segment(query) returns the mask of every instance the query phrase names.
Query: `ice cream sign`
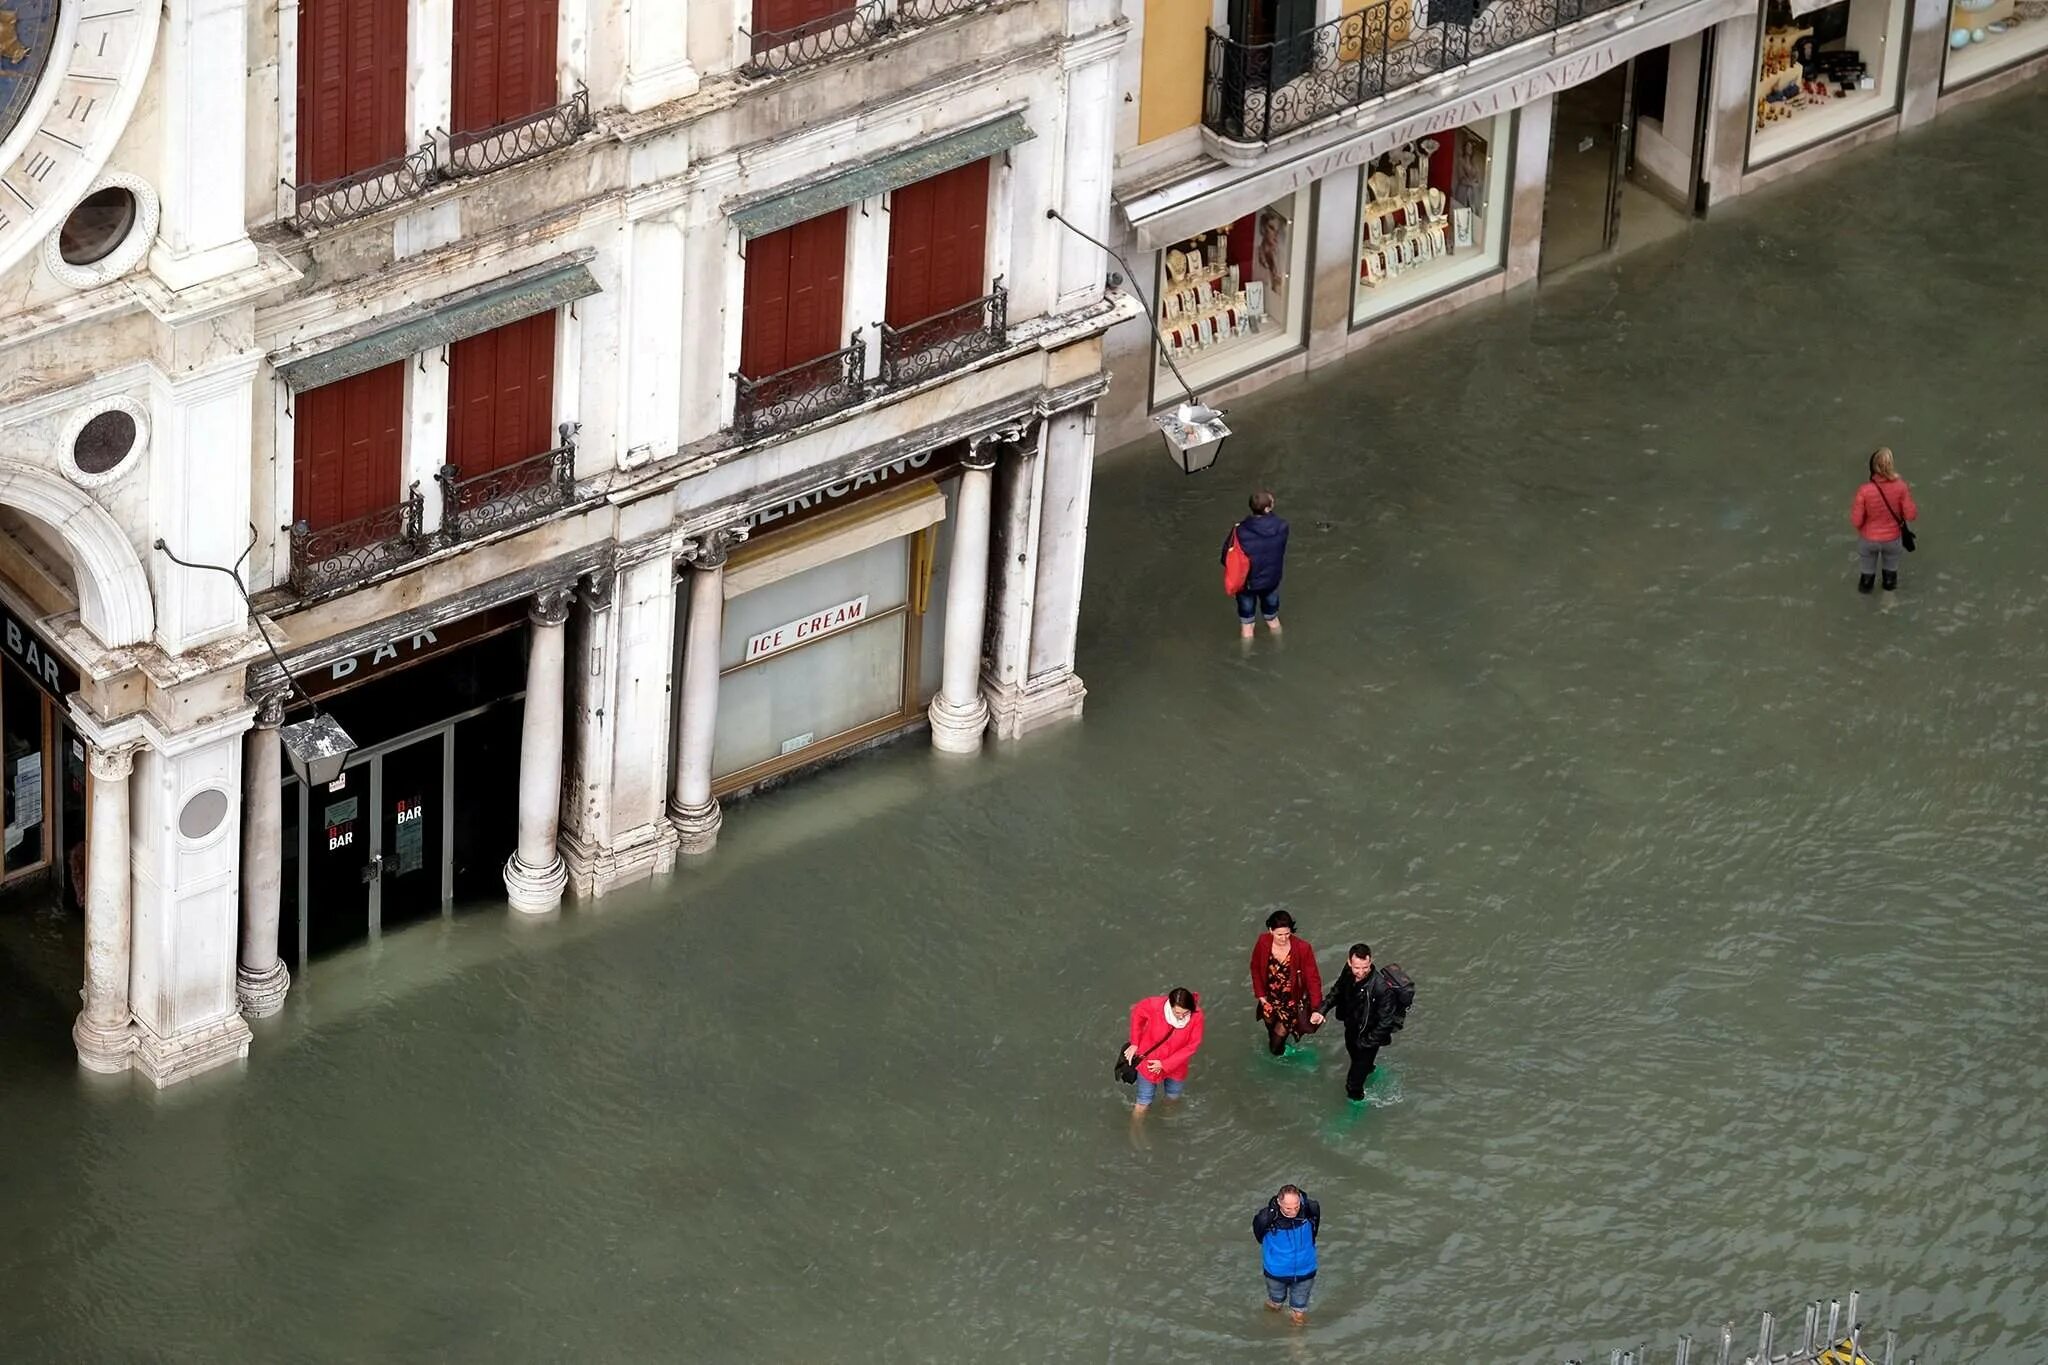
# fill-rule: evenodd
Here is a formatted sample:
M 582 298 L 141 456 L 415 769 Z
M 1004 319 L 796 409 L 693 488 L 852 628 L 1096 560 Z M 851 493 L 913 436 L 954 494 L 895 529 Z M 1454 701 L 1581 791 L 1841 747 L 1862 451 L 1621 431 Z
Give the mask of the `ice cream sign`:
M 754 635 L 748 641 L 743 661 L 750 663 L 851 627 L 865 620 L 869 597 L 864 595 Z

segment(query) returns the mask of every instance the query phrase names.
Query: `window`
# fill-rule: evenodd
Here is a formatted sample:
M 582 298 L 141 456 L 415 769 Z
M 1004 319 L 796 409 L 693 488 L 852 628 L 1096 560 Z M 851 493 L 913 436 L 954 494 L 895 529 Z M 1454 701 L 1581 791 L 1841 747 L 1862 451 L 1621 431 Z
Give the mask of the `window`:
M 465 479 L 504 468 L 547 452 L 555 446 L 553 414 L 556 314 L 551 310 L 460 341 L 450 347 L 449 404 L 447 459 Z
M 741 363 L 742 375 L 758 380 L 835 352 L 848 344 L 842 329 L 847 210 L 841 209 L 747 241 Z
M 556 61 L 558 0 L 455 0 L 453 64 L 453 132 L 473 132 L 494 127 L 555 105 L 558 99 Z
M 293 518 L 316 532 L 392 507 L 399 501 L 400 486 L 405 362 L 400 361 L 297 395 L 294 416 Z
M 752 48 L 757 53 L 829 29 L 846 20 L 854 11 L 852 0 L 753 0 Z
M 985 236 L 989 194 L 989 161 L 982 160 L 894 191 L 889 204 L 890 230 L 885 321 L 899 329 L 963 305 L 987 293 Z
M 298 111 L 298 180 L 301 185 L 321 184 L 383 165 L 402 156 L 406 149 L 406 67 L 408 6 L 406 0 L 306 0 L 300 9 Z

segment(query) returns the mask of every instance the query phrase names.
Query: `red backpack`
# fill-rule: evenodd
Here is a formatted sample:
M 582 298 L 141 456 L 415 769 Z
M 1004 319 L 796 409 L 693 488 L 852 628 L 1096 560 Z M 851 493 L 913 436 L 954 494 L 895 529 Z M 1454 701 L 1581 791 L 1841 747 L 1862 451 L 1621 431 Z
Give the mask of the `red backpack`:
M 1252 568 L 1251 560 L 1241 547 L 1236 529 L 1233 528 L 1223 561 L 1223 584 L 1226 594 L 1234 596 L 1243 592 Z

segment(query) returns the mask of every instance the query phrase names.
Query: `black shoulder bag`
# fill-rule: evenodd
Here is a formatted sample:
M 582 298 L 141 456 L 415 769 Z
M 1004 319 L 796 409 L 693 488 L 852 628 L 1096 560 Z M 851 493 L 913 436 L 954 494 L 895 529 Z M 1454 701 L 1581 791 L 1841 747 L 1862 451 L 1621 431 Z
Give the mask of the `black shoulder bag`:
M 1119 1048 L 1116 1055 L 1115 1072 L 1116 1079 L 1125 1084 L 1135 1084 L 1139 1075 L 1137 1063 L 1142 1061 L 1174 1035 L 1170 1032 L 1134 1059 L 1126 1060 L 1126 1053 L 1130 1045 L 1126 1044 Z
M 1916 547 L 1916 537 L 1914 532 L 1897 510 L 1893 508 L 1877 480 L 1873 476 L 1870 480 L 1873 487 L 1877 489 L 1881 500 L 1893 516 L 1901 531 L 1901 541 L 1903 549 L 1910 554 Z

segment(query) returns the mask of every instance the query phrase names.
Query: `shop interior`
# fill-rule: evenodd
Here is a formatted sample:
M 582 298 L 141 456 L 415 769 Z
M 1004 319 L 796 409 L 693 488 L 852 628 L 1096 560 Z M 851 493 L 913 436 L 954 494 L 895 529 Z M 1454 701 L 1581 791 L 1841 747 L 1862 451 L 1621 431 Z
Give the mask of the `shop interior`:
M 1951 0 L 1943 88 L 1953 88 L 2018 63 L 2048 50 L 2048 0 Z
M 1767 0 L 1758 61 L 1758 78 L 1750 152 L 1751 165 L 1764 163 L 1850 130 L 1895 109 L 1907 0 L 1844 0 L 1815 8 L 1804 7 L 1795 0 Z
M 1502 116 L 1395 147 L 1362 169 L 1353 319 L 1358 325 L 1480 278 L 1503 265 L 1507 239 L 1508 176 L 1513 115 Z
M 1157 284 L 1160 336 L 1167 351 L 1189 384 L 1198 389 L 1285 354 L 1301 345 L 1308 237 L 1306 192 L 1297 192 L 1226 224 L 1177 243 L 1162 252 Z M 1155 399 L 1163 403 L 1177 399 L 1179 387 L 1163 362 L 1155 367 Z
M 1699 171 L 1691 134 L 1696 118 L 1702 48 L 1696 39 L 1682 48 L 1657 49 L 1556 95 L 1542 231 L 1540 273 L 1549 276 L 1610 252 L 1649 244 L 1683 231 L 1689 220 L 1688 205 Z M 1671 75 L 1675 64 L 1682 73 L 1675 94 Z M 1687 139 L 1681 151 L 1671 140 L 1682 134 Z M 1638 145 L 1639 128 L 1650 134 Z

